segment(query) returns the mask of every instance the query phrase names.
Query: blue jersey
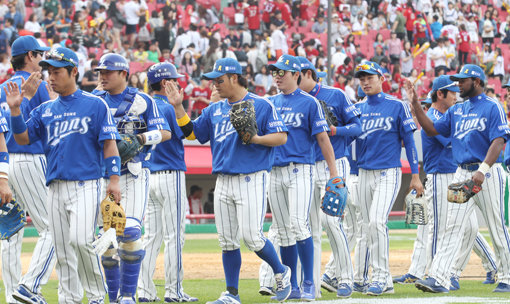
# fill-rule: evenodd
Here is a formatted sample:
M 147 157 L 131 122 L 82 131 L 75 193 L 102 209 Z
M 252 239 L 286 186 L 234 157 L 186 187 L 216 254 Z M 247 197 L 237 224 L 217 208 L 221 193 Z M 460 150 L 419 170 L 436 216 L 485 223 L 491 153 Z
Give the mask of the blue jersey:
M 55 179 L 81 181 L 101 178 L 104 174 L 103 161 L 103 144 L 106 139 L 119 140 L 120 138 L 108 106 L 104 100 L 89 93 L 78 90 L 74 94 L 43 103 L 32 111 L 27 122 L 28 132 L 30 142 L 41 140 L 47 160 L 46 180 L 48 185 Z
M 225 99 L 221 101 L 210 104 L 197 119 L 193 121 L 193 131 L 197 139 L 201 144 L 210 141 L 211 150 L 213 159 L 212 169 L 213 173 L 234 174 L 246 174 L 264 170 L 270 171 L 273 165 L 275 152 L 274 148 L 266 146 L 254 144 L 247 145 L 243 144 L 230 121 L 229 112 L 232 104 Z M 248 93 L 242 100 L 253 101 L 256 114 L 256 118 L 258 129 L 258 135 L 263 135 L 280 132 L 288 131 L 272 103 L 268 100 L 252 93 Z
M 353 157 L 355 155 L 355 151 L 356 143 L 354 142 L 352 142 L 350 146 L 346 149 L 346 156 L 349 162 L 350 166 L 350 174 L 354 175 L 358 175 L 359 171 L 358 167 L 357 162 Z
M 481 94 L 462 103 L 450 107 L 442 118 L 434 122 L 434 126 L 438 133 L 446 137 L 452 137 L 452 147 L 455 160 L 458 164 L 465 164 L 479 162 L 483 162 L 490 146 L 494 139 L 501 137 L 507 142 L 510 137 L 510 131 L 507 121 L 505 112 L 499 102 L 483 94 Z
M 455 173 L 458 164 L 454 161 L 452 149 L 451 139 L 440 135 L 431 137 L 426 135 L 426 133 L 423 129 L 421 135 L 422 141 L 423 155 L 424 171 L 429 174 L 436 173 Z M 441 118 L 444 115 L 436 109 L 432 107 L 427 111 L 427 116 L 434 122 Z
M 345 93 L 345 92 L 340 89 L 327 86 L 323 86 L 318 83 L 309 94 L 326 103 L 329 109 L 336 117 L 338 121 L 338 126 L 339 128 L 348 124 L 355 124 L 360 126 L 360 122 L 359 118 L 360 112 L 351 102 Z M 331 136 L 330 140 L 334 150 L 336 159 L 344 157 L 346 148 L 352 141 L 352 136 L 346 136 L 346 132 L 337 132 L 336 136 Z M 320 147 L 317 142 L 315 142 L 315 161 L 325 160 Z
M 184 157 L 184 146 L 182 140 L 184 136 L 179 126 L 178 126 L 173 106 L 169 104 L 166 96 L 159 95 L 155 95 L 153 99 L 157 106 L 162 117 L 164 117 L 169 124 L 172 135 L 170 140 L 155 145 L 151 153 L 151 157 L 147 165 L 151 172 L 166 170 L 178 170 L 185 171 L 186 167 Z
M 22 114 L 24 119 L 27 120 L 31 111 L 36 107 L 50 99 L 46 86 L 48 84 L 44 81 L 42 81 L 37 90 L 33 98 L 29 101 L 28 99 L 24 98 L 20 108 Z M 44 153 L 43 150 L 42 143 L 38 142 L 34 142 L 29 145 L 18 145 L 13 137 L 11 132 L 9 132 L 6 137 L 6 142 L 9 153 L 21 153 L 40 154 Z M 12 78 L 11 78 L 5 83 L 0 86 L 0 104 L 2 108 L 6 109 L 5 116 L 10 118 L 10 111 L 6 102 L 6 98 L 4 89 L 7 82 L 15 82 L 21 90 L 22 79 L 27 79 L 30 75 L 30 73 L 23 71 L 17 71 Z
M 292 162 L 296 163 L 315 164 L 315 156 L 314 145 L 316 141 L 315 135 L 322 132 L 328 132 L 329 128 L 324 117 L 324 113 L 317 99 L 298 88 L 297 90 L 287 95 L 281 93 L 277 95 L 269 97 L 275 106 L 282 118 L 289 132 L 286 144 L 281 146 L 276 147 L 276 154 L 274 166 L 286 166 Z
M 412 117 L 409 105 L 391 96 L 384 93 L 368 96 L 365 101 L 356 104 L 361 113 L 362 134 L 357 137 L 357 153 L 358 167 L 369 170 L 375 170 L 401 167 L 401 162 L 400 158 L 403 138 L 413 132 L 417 129 Z
M 112 95 L 104 91 L 93 91 L 94 94 L 103 98 L 109 106 L 120 133 L 130 132 L 129 127 L 130 122 L 133 118 L 138 119 L 143 122 L 146 126 L 140 129 L 132 128 L 132 132 L 135 134 L 143 133 L 147 131 L 158 130 L 170 130 L 167 121 L 160 115 L 158 107 L 154 105 L 153 99 L 148 95 L 133 88 L 128 87 L 121 93 L 116 95 Z M 149 154 L 151 147 L 145 145 L 144 148 L 131 162 L 138 162 L 148 160 L 151 156 Z M 142 111 L 133 110 L 133 105 L 139 102 L 145 102 L 146 106 L 142 107 Z M 124 164 L 121 169 L 121 173 L 124 174 L 129 172 Z M 126 103 L 126 94 L 129 94 L 132 93 L 130 100 Z M 143 162 L 143 166 L 146 167 L 149 163 Z

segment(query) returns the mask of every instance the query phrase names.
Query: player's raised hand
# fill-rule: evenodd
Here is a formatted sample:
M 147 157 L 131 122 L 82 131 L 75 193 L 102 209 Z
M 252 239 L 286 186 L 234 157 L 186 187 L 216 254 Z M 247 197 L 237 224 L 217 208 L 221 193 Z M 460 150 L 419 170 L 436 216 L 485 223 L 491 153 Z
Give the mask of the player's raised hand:
M 221 100 L 222 99 L 219 94 L 217 90 L 213 85 L 212 88 L 210 100 L 212 102 L 216 102 Z
M 169 103 L 173 105 L 173 106 L 177 106 L 182 105 L 182 103 L 184 96 L 184 92 L 183 88 L 179 89 L 175 81 L 166 81 L 164 86 L 167 97 L 168 97 Z
M 14 108 L 14 109 L 19 108 L 22 102 L 23 98 L 23 93 L 25 92 L 20 92 L 20 90 L 18 84 L 14 82 L 8 82 L 4 88 L 4 90 L 6 97 L 6 101 L 11 110 Z
M 50 98 L 50 100 L 54 100 L 58 98 L 59 96 L 59 94 L 54 91 L 49 84 L 46 84 L 46 88 Z
M 21 90 L 23 91 L 23 96 L 30 100 L 34 97 L 42 81 L 42 74 L 39 72 L 33 72 L 26 80 L 22 80 Z
M 408 79 L 404 79 L 404 88 L 408 97 L 408 98 L 411 102 L 412 103 L 418 103 L 418 96 L 415 90 L 414 84 Z

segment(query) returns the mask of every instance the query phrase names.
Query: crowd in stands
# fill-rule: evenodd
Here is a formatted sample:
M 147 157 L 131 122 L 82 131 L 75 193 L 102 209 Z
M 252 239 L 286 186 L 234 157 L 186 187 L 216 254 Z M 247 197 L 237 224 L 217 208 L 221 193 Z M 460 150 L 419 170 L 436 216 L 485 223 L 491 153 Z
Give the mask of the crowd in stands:
M 130 85 L 147 90 L 145 71 L 151 64 L 163 61 L 174 63 L 185 77 L 178 82 L 185 91 L 185 100 L 191 114 L 196 116 L 209 103 L 210 91 L 208 82 L 200 80 L 200 74 L 212 70 L 215 60 L 225 57 L 236 58 L 246 71 L 250 90 L 261 95 L 277 93 L 266 65 L 285 53 L 308 57 L 320 72 L 330 70 L 333 85 L 343 89 L 354 100 L 357 85 L 353 75 L 354 67 L 365 58 L 379 63 L 387 74 L 384 91 L 404 99 L 401 79 L 408 77 L 415 80 L 419 95 L 426 96 L 434 77 L 446 73 L 453 73 L 465 63 L 475 63 L 481 65 L 489 76 L 487 88 L 492 88 L 496 97 L 503 102 L 505 96 L 501 84 L 506 81 L 510 59 L 510 7 L 502 0 L 338 0 L 333 0 L 331 19 L 327 17 L 327 0 L 235 0 L 230 2 L 217 0 L 25 0 L 0 0 L 0 82 L 6 81 L 12 74 L 9 44 L 20 35 L 34 35 L 40 43 L 50 46 L 59 44 L 73 49 L 80 55 L 80 82 L 83 89 L 93 90 L 98 76 L 92 69 L 103 53 L 114 52 L 123 55 L 131 62 Z M 331 52 L 331 63 L 327 62 L 327 52 Z M 331 42 L 331 49 L 327 49 L 328 35 Z

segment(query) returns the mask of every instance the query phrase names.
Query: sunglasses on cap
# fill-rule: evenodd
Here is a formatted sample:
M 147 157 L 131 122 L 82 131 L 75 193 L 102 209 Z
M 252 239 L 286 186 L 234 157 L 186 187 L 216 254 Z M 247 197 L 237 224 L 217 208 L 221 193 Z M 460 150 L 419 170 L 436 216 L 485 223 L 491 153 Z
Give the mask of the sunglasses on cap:
M 285 70 L 273 70 L 272 72 L 272 76 L 275 77 L 280 76 L 278 77 L 283 77 L 287 71 Z
M 56 50 L 52 50 L 51 52 L 47 53 L 46 58 L 49 59 L 61 61 L 65 61 L 72 64 L 72 65 L 76 67 L 76 63 L 70 59 L 66 58 L 63 53 L 58 53 L 58 51 Z
M 359 71 L 363 71 L 370 70 L 371 68 L 371 66 L 367 64 L 361 64 L 357 66 L 356 66 L 355 70 L 356 72 Z
M 452 83 L 447 85 L 437 89 L 439 90 L 437 91 L 449 88 L 454 86 L 458 86 L 458 82 L 454 82 Z

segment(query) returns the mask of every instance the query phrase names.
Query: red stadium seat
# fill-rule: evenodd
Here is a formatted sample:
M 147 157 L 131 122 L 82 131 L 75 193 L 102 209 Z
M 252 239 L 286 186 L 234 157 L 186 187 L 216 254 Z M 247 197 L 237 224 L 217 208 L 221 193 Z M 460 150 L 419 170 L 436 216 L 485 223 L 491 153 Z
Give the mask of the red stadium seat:
M 391 30 L 387 29 L 381 29 L 379 32 L 382 34 L 383 38 L 385 41 L 389 39 L 390 38 Z

